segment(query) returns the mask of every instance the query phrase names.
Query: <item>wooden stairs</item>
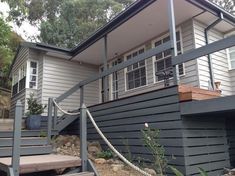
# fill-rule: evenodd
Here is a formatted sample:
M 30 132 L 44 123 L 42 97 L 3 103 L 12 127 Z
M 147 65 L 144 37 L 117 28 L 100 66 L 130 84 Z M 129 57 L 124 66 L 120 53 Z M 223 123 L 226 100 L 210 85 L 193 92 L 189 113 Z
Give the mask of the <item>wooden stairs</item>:
M 22 132 L 20 154 L 21 155 L 20 160 L 20 165 L 19 170 L 20 174 L 26 174 L 39 172 L 44 171 L 54 170 L 64 168 L 64 169 L 69 168 L 81 168 L 81 159 L 77 157 L 51 154 L 53 153 L 52 145 L 48 144 L 47 137 L 42 137 L 42 133 L 38 130 L 31 131 L 23 130 Z M 8 130 L 9 131 L 0 131 L 0 165 L 3 165 L 7 167 L 11 166 L 11 162 L 13 139 L 13 132 Z M 80 173 L 68 174 L 65 176 L 94 176 L 94 173 L 90 172 L 84 172 L 86 173 Z M 58 131 L 52 131 L 52 135 L 56 135 Z M 1 176 L 1 171 L 0 174 Z

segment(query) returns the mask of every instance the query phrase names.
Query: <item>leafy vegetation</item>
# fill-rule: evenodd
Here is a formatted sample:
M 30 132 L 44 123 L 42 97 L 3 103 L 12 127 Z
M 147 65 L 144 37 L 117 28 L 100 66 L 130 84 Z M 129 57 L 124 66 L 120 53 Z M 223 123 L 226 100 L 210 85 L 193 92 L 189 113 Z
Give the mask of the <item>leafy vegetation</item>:
M 160 131 L 157 129 L 153 129 L 151 128 L 146 124 L 145 128 L 142 131 L 143 141 L 146 147 L 148 148 L 152 155 L 154 159 L 153 163 L 154 167 L 155 170 L 158 175 L 163 176 L 166 168 L 167 168 L 167 160 L 165 156 L 165 151 L 163 147 L 159 142 L 159 137 Z
M 90 35 L 94 31 L 109 21 L 127 6 L 131 4 L 134 0 L 69 0 L 26 0 L 28 1 L 20 0 L 17 1 L 13 0 L 0 0 L 3 2 L 7 2 L 10 7 L 9 20 L 13 20 L 16 24 L 20 26 L 24 20 L 28 20 L 31 24 L 35 25 L 39 28 L 40 34 L 38 37 L 41 42 L 58 46 L 63 47 L 71 48 L 75 46 L 82 40 Z
M 96 157 L 101 158 L 108 159 L 113 158 L 113 153 L 109 150 L 105 150 L 107 151 L 102 151 L 96 155 L 98 156 Z
M 37 99 L 34 98 L 34 94 L 32 93 L 31 93 L 29 98 L 27 98 L 28 110 L 28 112 L 26 114 L 27 116 L 32 115 L 39 115 L 43 113 L 45 108 L 46 108 L 46 105 L 43 105 L 37 102 Z
M 0 79 L 0 87 L 10 89 L 10 83 L 11 83 L 7 76 L 8 76 L 10 65 L 16 52 L 18 45 L 22 39 L 22 38 L 15 33 L 11 31 L 11 27 L 7 24 L 1 16 L 0 17 Z

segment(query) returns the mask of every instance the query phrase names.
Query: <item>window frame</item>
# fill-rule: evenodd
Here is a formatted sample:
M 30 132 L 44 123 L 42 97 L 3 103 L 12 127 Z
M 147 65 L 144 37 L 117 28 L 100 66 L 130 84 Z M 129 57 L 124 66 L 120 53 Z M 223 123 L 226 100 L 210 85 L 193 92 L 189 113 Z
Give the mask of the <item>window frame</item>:
M 132 90 L 138 89 L 140 88 L 148 85 L 147 69 L 147 63 L 145 58 L 144 63 L 144 65 L 143 66 L 139 66 L 139 61 L 138 64 L 138 68 L 133 68 L 134 63 L 132 66 L 131 64 L 132 69 L 130 70 L 127 69 L 129 68 L 125 68 L 124 71 L 125 87 L 125 92 L 130 91 L 134 91 Z M 127 74 L 136 70 L 141 69 L 141 68 L 145 68 L 145 77 L 146 81 L 145 85 L 143 85 L 129 89 L 128 88 Z M 124 61 L 125 61 L 129 60 L 126 58 L 130 55 L 132 55 L 136 52 L 138 53 L 137 56 L 140 54 L 138 52 L 143 49 L 144 49 L 143 53 L 146 52 L 146 48 L 145 45 L 143 45 L 130 51 L 124 55 Z
M 162 60 L 164 60 L 169 57 L 171 57 L 170 54 L 169 56 L 161 58 L 162 59 L 157 60 L 155 55 L 154 57 L 153 55 L 152 59 L 153 67 L 153 77 L 154 83 L 159 83 L 164 82 L 164 78 L 163 80 L 157 80 L 156 77 L 155 73 L 156 73 L 155 63 L 158 61 L 158 62 Z M 166 33 L 158 37 L 152 41 L 152 48 L 155 48 L 156 47 L 155 44 L 157 41 L 162 40 L 170 35 L 169 33 L 170 32 Z M 184 51 L 183 50 L 183 46 L 182 31 L 180 27 L 176 29 L 176 32 L 179 32 L 180 36 L 180 41 L 179 39 L 181 46 L 180 45 L 181 53 L 182 55 Z M 182 63 L 183 69 L 183 74 L 178 75 L 181 77 L 185 76 L 185 63 Z M 172 77 L 168 79 L 173 79 L 173 77 Z
M 227 47 L 226 52 L 228 63 L 228 70 L 235 70 L 235 66 L 233 69 L 232 66 L 231 61 L 234 61 L 235 63 L 235 58 L 233 59 L 231 59 L 230 52 L 231 54 L 230 49 L 231 48 L 232 48 L 231 46 L 230 48 L 228 48 Z M 235 35 L 235 31 L 233 31 L 229 33 L 224 36 L 227 37 Z M 235 49 L 233 52 L 235 53 Z M 235 47 L 234 45 L 233 48 L 234 46 Z
M 26 88 L 33 89 L 37 90 L 38 88 L 38 79 L 39 73 L 38 75 L 39 69 L 39 62 L 36 60 L 29 60 L 27 63 L 27 68 L 26 83 Z M 35 80 L 36 85 L 35 88 L 30 88 L 30 81 L 31 83 L 30 78 L 31 75 L 36 76 L 36 82 Z M 31 66 L 31 62 L 35 62 L 37 64 L 36 69 L 36 74 L 31 74 L 30 71 Z

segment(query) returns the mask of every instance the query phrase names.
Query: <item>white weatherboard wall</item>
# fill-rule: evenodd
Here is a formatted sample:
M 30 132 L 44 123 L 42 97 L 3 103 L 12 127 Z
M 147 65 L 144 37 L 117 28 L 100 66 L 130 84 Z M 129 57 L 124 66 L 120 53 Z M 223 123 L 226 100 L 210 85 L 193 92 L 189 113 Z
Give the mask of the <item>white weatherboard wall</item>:
M 231 70 L 229 71 L 231 80 L 232 87 L 232 91 L 234 95 L 235 93 L 235 70 Z
M 19 53 L 12 69 L 12 73 L 13 73 L 19 69 L 27 60 L 29 56 L 29 49 L 24 47 L 20 47 L 22 48 L 19 51 Z M 14 118 L 15 112 L 15 107 L 17 100 L 20 100 L 23 105 L 24 109 L 23 107 L 23 110 L 27 109 L 25 107 L 26 103 L 24 102 L 26 102 L 25 95 L 25 89 L 23 90 L 12 97 L 11 100 L 10 117 L 10 118 Z
M 164 83 L 163 81 L 159 82 L 154 82 L 155 71 L 154 67 L 154 63 L 155 57 L 151 57 L 153 58 L 146 59 L 146 66 L 147 84 L 148 85 L 144 86 L 130 90 L 126 90 L 126 85 L 125 80 L 126 78 L 125 73 L 125 69 L 118 72 L 118 80 L 119 98 L 125 97 L 154 90 L 159 89 L 164 87 Z M 195 47 L 193 31 L 193 22 L 192 20 L 188 20 L 177 27 L 180 29 L 181 33 L 182 47 L 183 53 L 187 52 Z M 180 77 L 181 84 L 185 84 L 197 87 L 199 86 L 198 74 L 197 69 L 197 62 L 198 61 L 194 60 L 184 64 L 185 71 L 185 75 L 184 75 Z M 154 39 L 150 41 L 146 41 L 142 46 L 142 47 L 138 44 L 137 43 L 138 48 L 140 48 L 144 47 L 145 49 L 146 50 L 154 46 L 154 41 L 158 38 L 165 34 L 161 34 L 163 35 L 158 36 Z M 134 50 L 128 52 L 136 51 L 135 50 L 135 49 L 132 49 Z M 126 55 L 125 53 L 124 56 Z M 111 91 L 111 86 L 110 89 Z
M 98 67 L 90 65 L 84 64 L 80 64 L 79 62 L 69 61 L 61 58 L 57 58 L 50 56 L 45 55 L 43 59 L 43 72 L 41 92 L 41 102 L 47 105 L 49 97 L 56 98 L 62 94 L 81 81 L 86 79 L 93 75 L 96 75 L 98 72 Z M 84 89 L 85 96 L 84 100 L 87 106 L 92 105 L 99 103 L 99 86 L 98 81 L 86 85 Z M 71 95 L 64 100 L 60 103 L 61 107 L 65 110 L 77 110 L 80 105 L 80 91 L 77 91 Z
M 228 68 L 229 68 L 226 50 L 224 50 L 211 54 L 213 71 L 214 73 L 214 77 L 215 81 L 220 81 L 221 83 L 222 95 L 231 95 L 232 93 L 232 88 L 230 76 Z M 205 56 L 198 59 L 197 58 L 198 66 L 199 77 L 200 83 L 200 87 L 206 89 L 210 88 L 209 87 L 209 83 L 210 79 L 209 70 L 208 60 L 207 56 Z M 193 25 L 194 27 L 194 32 L 195 44 L 196 48 L 198 48 L 205 45 L 205 37 L 204 30 L 207 26 L 195 20 L 194 21 Z M 210 30 L 208 34 L 209 34 L 209 43 L 219 40 L 224 38 L 224 34 L 214 30 Z

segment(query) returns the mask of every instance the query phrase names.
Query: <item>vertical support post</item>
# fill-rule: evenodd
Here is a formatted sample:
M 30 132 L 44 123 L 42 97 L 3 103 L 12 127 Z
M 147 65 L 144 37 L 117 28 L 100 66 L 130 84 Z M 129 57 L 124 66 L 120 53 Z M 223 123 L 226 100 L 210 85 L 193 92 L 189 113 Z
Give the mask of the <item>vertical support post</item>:
M 107 35 L 105 35 L 104 38 L 104 53 L 103 57 L 104 71 L 108 70 L 107 69 L 108 51 L 107 53 L 108 50 L 107 45 Z M 108 101 L 108 76 L 104 77 L 104 88 L 103 86 L 104 92 L 104 101 Z
M 23 107 L 22 103 L 18 100 L 16 104 L 15 115 L 14 124 L 14 128 L 13 145 L 12 156 L 12 160 L 11 162 L 14 174 L 14 176 L 19 176 L 19 171 L 20 159 L 20 155 L 21 137 L 21 130 Z
M 84 86 L 81 86 L 80 89 L 80 106 L 81 108 L 84 103 Z
M 169 26 L 170 36 L 171 44 L 172 54 L 172 58 L 176 56 L 177 56 L 177 49 L 176 36 L 175 21 L 174 8 L 174 4 L 173 0 L 168 0 L 168 10 Z M 175 85 L 179 85 L 179 72 L 178 65 L 174 65 L 173 68 L 174 83 Z
M 58 108 L 54 105 L 53 108 L 54 106 L 54 111 L 53 124 L 53 129 L 56 129 L 57 119 Z
M 47 132 L 47 141 L 49 145 L 51 142 L 51 135 L 52 121 L 52 112 L 53 104 L 53 100 L 54 99 L 50 98 L 48 100 L 48 124 L 47 129 L 48 127 Z
M 88 170 L 88 161 L 87 144 L 87 113 L 87 109 L 85 105 L 86 104 L 82 104 L 81 108 L 80 109 L 80 142 L 81 140 L 80 145 L 80 152 L 82 167 L 82 172 L 84 172 Z

